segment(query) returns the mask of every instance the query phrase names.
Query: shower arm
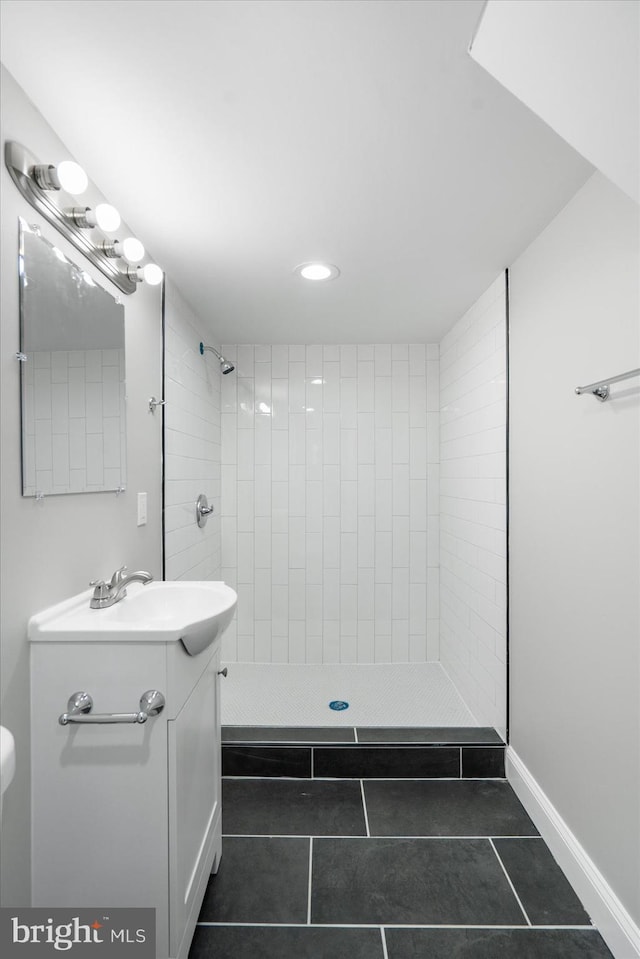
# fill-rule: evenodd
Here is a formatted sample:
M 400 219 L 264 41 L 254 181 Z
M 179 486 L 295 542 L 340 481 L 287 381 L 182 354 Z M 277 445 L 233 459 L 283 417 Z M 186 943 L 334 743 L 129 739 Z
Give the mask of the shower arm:
M 205 346 L 201 341 L 200 346 L 200 352 L 202 355 L 206 351 L 213 352 L 219 360 L 223 359 L 222 355 L 214 348 L 210 346 Z

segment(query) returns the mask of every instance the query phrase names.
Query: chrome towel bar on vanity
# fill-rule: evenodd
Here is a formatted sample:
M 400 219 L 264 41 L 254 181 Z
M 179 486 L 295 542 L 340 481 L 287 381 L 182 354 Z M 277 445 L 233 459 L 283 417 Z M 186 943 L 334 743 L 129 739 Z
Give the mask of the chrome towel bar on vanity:
M 151 717 L 157 716 L 163 709 L 165 705 L 165 697 L 157 690 L 147 690 L 140 698 L 140 711 L 128 713 L 113 713 L 91 714 L 93 703 L 92 697 L 83 690 L 72 694 L 68 701 L 67 711 L 58 718 L 59 725 L 76 724 L 85 724 L 144 723 Z

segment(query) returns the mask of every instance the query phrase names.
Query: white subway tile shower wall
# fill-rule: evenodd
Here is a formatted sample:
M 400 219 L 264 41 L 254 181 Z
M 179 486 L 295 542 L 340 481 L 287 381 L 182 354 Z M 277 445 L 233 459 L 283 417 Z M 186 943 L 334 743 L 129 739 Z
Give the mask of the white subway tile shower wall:
M 220 580 L 221 535 L 220 480 L 221 447 L 220 428 L 220 382 L 223 378 L 217 360 L 212 353 L 199 354 L 199 344 L 214 345 L 211 332 L 206 330 L 171 285 L 167 284 L 165 300 L 165 514 L 165 575 L 168 580 Z M 204 493 L 215 510 L 202 529 L 196 525 L 195 502 L 199 493 Z
M 366 345 L 362 346 L 223 345 L 222 352 L 236 364 L 236 372 L 222 378 L 222 578 L 238 590 L 238 616 L 223 638 L 223 659 L 250 662 L 330 663 L 421 662 L 438 659 L 438 345 Z
M 440 357 L 440 659 L 480 725 L 495 726 L 504 736 L 506 711 L 506 305 L 505 278 L 502 274 L 441 341 Z
M 125 350 L 104 350 L 37 352 L 31 353 L 23 368 L 24 424 L 24 487 L 26 495 L 112 490 L 126 485 Z

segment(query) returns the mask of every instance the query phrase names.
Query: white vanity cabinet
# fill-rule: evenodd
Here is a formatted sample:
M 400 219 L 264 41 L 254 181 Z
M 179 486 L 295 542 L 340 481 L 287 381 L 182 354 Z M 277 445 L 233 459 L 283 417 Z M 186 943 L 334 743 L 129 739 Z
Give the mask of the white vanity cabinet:
M 95 907 L 153 906 L 156 910 L 157 959 L 186 958 L 210 872 L 217 870 L 221 852 L 219 676 L 219 640 L 195 656 L 188 655 L 180 641 L 67 641 L 63 634 L 31 642 L 32 814 L 32 906 Z M 163 710 L 143 723 L 59 725 L 70 695 L 83 690 L 93 698 L 92 714 L 138 712 L 141 694 L 157 688 L 167 700 Z

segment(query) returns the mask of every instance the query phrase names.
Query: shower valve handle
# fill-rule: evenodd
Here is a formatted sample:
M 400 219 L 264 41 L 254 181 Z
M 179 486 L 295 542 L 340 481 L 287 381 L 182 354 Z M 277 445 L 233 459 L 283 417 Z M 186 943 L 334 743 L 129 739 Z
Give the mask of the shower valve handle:
M 206 495 L 200 494 L 195 504 L 196 522 L 199 528 L 203 528 L 205 525 L 210 514 L 214 512 L 214 507 L 209 505 Z

